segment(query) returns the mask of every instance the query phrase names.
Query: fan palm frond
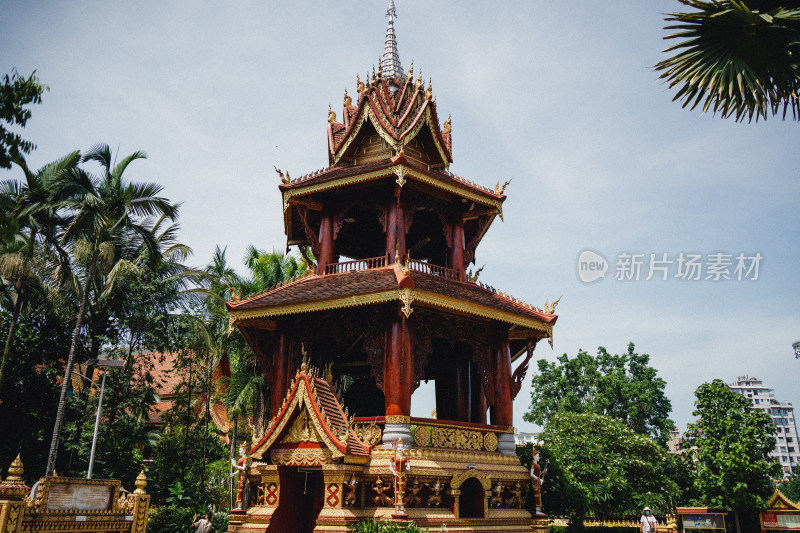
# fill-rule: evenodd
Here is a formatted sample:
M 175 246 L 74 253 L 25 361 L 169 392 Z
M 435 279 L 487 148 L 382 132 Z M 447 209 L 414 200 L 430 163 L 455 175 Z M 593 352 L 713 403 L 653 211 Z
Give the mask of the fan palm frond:
M 664 38 L 679 41 L 664 50 L 670 57 L 658 63 L 655 68 L 670 88 L 678 88 L 673 100 L 683 102 L 683 107 L 697 108 L 719 114 L 723 118 L 733 117 L 736 121 L 766 119 L 770 116 L 780 115 L 785 119 L 789 113 L 794 120 L 800 120 L 800 9 L 795 2 L 776 0 L 678 0 L 684 5 L 695 10 L 687 13 L 670 13 L 665 20 L 676 23 L 664 28 L 675 31 Z

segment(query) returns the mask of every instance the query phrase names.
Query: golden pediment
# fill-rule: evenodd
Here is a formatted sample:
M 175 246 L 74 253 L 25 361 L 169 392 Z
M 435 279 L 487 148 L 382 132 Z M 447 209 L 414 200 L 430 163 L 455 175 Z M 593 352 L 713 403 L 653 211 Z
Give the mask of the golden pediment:
M 270 455 L 271 462 L 276 465 L 297 466 L 320 466 L 324 464 L 329 464 L 333 462 L 332 453 L 328 449 L 314 448 L 309 449 L 303 448 L 295 449 L 277 449 L 271 450 Z
M 289 443 L 289 444 L 305 442 L 321 443 L 325 442 L 312 421 L 308 417 L 307 411 L 303 410 L 299 414 L 295 419 L 289 431 L 281 443 Z

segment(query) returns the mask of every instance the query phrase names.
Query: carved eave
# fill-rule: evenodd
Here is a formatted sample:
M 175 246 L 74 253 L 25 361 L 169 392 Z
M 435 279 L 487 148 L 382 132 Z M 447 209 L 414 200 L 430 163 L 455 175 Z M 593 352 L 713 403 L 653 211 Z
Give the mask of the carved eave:
M 479 225 L 477 239 L 473 236 L 469 238 L 473 249 L 483 237 L 497 216 L 503 217 L 502 205 L 507 196 L 452 174 L 422 169 L 411 164 L 402 154 L 384 161 L 352 167 L 330 168 L 321 172 L 302 177 L 291 183 L 280 185 L 284 215 L 284 222 L 288 245 L 309 244 L 300 214 L 301 210 L 317 212 L 323 208 L 319 195 L 332 190 L 384 183 L 396 188 L 402 188 L 408 184 L 417 187 L 428 187 L 445 193 L 469 203 L 471 207 L 463 214 L 466 221 L 477 220 Z M 311 228 L 315 231 L 319 228 Z
M 297 373 L 292 381 L 279 411 L 269 422 L 266 434 L 250 451 L 250 456 L 255 459 L 281 464 L 290 464 L 298 466 L 316 466 L 327 463 L 344 461 L 349 463 L 364 464 L 369 456 L 369 446 L 360 441 L 350 427 L 347 419 L 329 383 L 309 373 L 303 364 L 303 369 Z M 323 409 L 319 394 L 327 395 L 328 411 Z
M 445 132 L 440 128 L 435 103 L 431 98 L 430 89 L 426 92 L 419 79 L 415 84 L 410 76 L 402 87 L 393 95 L 389 88 L 389 81 L 379 77 L 362 89 L 363 84 L 359 86 L 360 93 L 357 107 L 353 110 L 351 106 L 345 106 L 344 111 L 345 123 L 339 123 L 334 120 L 329 120 L 328 132 L 329 162 L 330 166 L 338 166 L 349 163 L 355 151 L 363 140 L 365 131 L 364 126 L 369 123 L 397 155 L 424 129 L 429 133 L 434 145 L 428 154 L 431 159 L 431 168 L 447 168 L 452 161 L 450 131 Z

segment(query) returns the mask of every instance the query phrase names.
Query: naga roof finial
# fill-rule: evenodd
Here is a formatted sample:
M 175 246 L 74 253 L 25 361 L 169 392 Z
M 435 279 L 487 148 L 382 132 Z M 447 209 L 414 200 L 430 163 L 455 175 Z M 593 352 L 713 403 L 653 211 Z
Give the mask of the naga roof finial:
M 389 0 L 389 3 L 386 14 L 389 18 L 386 34 L 384 50 L 381 60 L 381 71 L 384 78 L 388 80 L 405 80 L 406 76 L 400 61 L 394 29 L 394 20 L 397 16 L 393 0 Z M 397 85 L 391 82 L 390 87 L 397 88 Z

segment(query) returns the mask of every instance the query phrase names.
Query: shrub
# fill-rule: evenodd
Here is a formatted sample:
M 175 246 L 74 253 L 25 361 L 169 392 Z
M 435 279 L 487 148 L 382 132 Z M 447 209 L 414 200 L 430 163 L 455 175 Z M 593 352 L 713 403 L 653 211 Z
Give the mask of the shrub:
M 352 526 L 350 531 L 354 533 L 426 533 L 428 530 L 421 529 L 412 522 L 407 524 L 369 519 L 357 523 Z

